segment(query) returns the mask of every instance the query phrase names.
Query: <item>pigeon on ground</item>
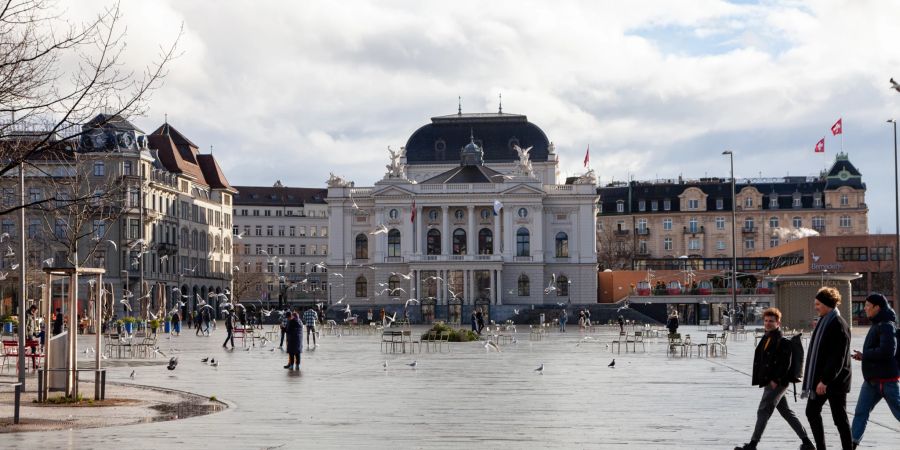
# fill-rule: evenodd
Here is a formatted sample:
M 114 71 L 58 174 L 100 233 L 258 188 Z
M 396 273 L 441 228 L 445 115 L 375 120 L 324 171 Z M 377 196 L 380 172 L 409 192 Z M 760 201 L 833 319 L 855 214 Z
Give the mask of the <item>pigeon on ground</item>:
M 177 356 L 173 356 L 169 361 L 167 368 L 170 371 L 175 369 L 178 363 L 177 358 Z
M 410 366 L 412 369 L 416 369 L 417 367 L 417 361 L 413 361 L 413 362 L 406 365 Z
M 608 364 L 609 369 L 610 368 L 615 368 L 615 360 L 614 358 L 610 364 Z
M 543 363 L 537 368 L 533 370 L 535 371 L 542 375 L 543 373 L 544 368 L 544 364 Z
M 130 378 L 133 380 L 135 377 L 135 371 L 133 370 L 130 375 Z

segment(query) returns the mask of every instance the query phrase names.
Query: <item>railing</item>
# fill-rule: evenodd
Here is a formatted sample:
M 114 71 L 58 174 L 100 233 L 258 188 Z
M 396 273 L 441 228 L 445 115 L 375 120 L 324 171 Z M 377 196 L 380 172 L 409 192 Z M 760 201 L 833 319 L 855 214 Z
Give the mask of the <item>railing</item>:
M 630 234 L 630 230 L 624 229 L 617 229 L 613 231 L 615 235 L 620 235 L 622 236 Z
M 690 234 L 705 233 L 705 227 L 703 226 L 698 227 L 700 228 L 690 228 L 686 226 L 683 227 L 684 231 L 684 234 Z
M 404 257 L 396 256 L 387 256 L 385 257 L 384 258 L 384 262 L 387 263 L 402 263 L 404 259 L 402 258 Z
M 550 193 L 554 192 L 567 191 L 573 191 L 575 186 L 576 185 L 567 185 L 545 184 L 543 186 L 543 190 Z
M 742 228 L 742 233 L 752 234 L 757 233 L 758 229 L 759 228 L 753 227 L 746 227 L 746 226 Z
M 515 261 L 513 262 L 532 262 L 533 258 L 532 256 L 515 256 L 513 260 Z
M 482 255 L 410 255 L 409 260 L 413 262 L 432 262 L 439 261 L 443 262 L 450 261 L 458 262 L 473 261 L 494 261 L 498 262 L 503 260 L 502 255 L 480 254 Z
M 649 235 L 650 233 L 650 228 L 648 227 L 644 227 L 642 228 L 637 228 L 635 229 L 635 233 L 638 235 Z

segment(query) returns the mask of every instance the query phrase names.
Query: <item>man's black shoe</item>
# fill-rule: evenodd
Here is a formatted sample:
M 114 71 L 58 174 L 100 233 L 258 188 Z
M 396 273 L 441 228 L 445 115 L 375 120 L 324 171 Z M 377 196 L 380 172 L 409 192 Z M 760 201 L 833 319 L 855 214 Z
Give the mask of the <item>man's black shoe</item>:
M 735 450 L 756 450 L 757 448 L 757 443 L 753 441 L 749 443 L 745 444 L 742 446 L 735 447 Z

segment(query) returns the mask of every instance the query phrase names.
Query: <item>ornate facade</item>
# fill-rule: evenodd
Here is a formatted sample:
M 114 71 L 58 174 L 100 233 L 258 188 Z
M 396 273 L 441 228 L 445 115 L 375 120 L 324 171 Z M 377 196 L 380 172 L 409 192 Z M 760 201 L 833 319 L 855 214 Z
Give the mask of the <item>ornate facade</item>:
M 568 184 L 557 183 L 557 155 L 543 131 L 519 114 L 464 114 L 436 117 L 414 133 L 400 151 L 389 150 L 391 158 L 384 178 L 372 187 L 355 187 L 353 183 L 333 175 L 329 181 L 329 280 L 332 286 L 332 299 L 358 308 L 403 307 L 409 298 L 420 301 L 422 320 L 467 320 L 465 314 L 473 308 L 500 309 L 499 305 L 539 305 L 561 303 L 595 303 L 597 290 L 596 217 L 597 196 L 592 172 Z

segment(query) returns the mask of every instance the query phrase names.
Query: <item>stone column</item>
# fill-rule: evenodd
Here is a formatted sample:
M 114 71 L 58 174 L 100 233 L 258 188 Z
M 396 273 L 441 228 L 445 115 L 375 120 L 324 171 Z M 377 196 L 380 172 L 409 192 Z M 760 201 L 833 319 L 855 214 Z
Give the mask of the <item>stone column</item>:
M 477 247 L 476 249 L 477 241 L 476 237 L 477 233 L 475 227 L 474 206 L 469 204 L 467 214 L 468 221 L 467 244 L 468 249 L 467 254 L 469 255 L 473 255 L 477 254 Z
M 489 284 L 490 289 L 490 293 L 489 297 L 491 301 L 489 302 L 492 304 L 496 304 L 496 293 L 495 276 L 495 272 L 492 268 L 489 272 L 490 283 Z
M 500 223 L 501 219 L 502 209 L 501 212 L 494 216 L 493 242 L 493 255 L 500 255 L 500 250 L 502 238 Z
M 495 284 L 496 282 L 497 296 L 497 306 L 502 304 L 503 287 L 502 289 L 502 270 L 497 270 L 496 279 Z
M 370 262 L 375 263 L 381 263 L 384 261 L 384 257 L 386 253 L 386 233 L 380 233 L 375 235 L 374 244 L 374 259 Z M 384 223 L 384 214 L 382 208 L 377 208 L 375 214 L 375 226 L 377 226 Z
M 450 246 L 449 225 L 449 207 L 446 205 L 441 206 L 442 210 L 442 223 L 441 246 L 441 255 L 447 255 L 451 254 Z

